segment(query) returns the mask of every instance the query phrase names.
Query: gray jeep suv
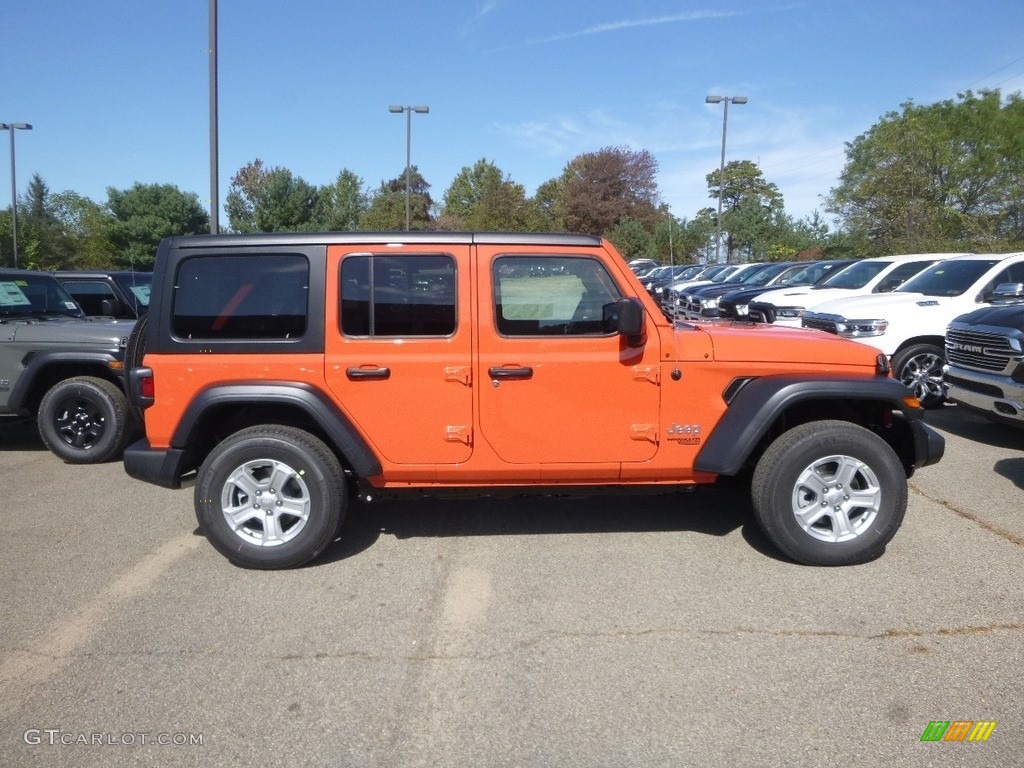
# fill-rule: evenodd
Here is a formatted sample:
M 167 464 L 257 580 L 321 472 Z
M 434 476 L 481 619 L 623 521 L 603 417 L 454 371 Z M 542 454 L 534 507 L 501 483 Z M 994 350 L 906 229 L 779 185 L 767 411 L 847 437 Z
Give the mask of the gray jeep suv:
M 68 463 L 94 463 L 118 458 L 137 420 L 129 406 L 123 388 L 125 345 L 135 321 L 88 317 L 51 273 L 0 268 L 0 417 L 7 419 L 36 419 L 41 437 L 51 451 Z

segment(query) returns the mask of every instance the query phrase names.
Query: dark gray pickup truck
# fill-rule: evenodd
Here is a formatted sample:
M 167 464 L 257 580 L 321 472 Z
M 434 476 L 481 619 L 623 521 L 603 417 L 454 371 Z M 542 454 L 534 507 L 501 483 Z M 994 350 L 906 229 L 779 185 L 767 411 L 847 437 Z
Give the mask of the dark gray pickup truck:
M 945 340 L 946 365 L 943 370 L 943 387 L 946 398 L 960 406 L 995 421 L 1024 428 L 1024 283 L 1008 283 L 997 286 L 990 305 L 955 318 L 947 328 Z
M 135 321 L 88 317 L 52 274 L 22 270 L 0 269 L 0 419 L 36 419 L 41 437 L 51 451 L 68 463 L 94 463 L 118 458 L 137 421 L 124 394 L 123 379 L 125 345 Z

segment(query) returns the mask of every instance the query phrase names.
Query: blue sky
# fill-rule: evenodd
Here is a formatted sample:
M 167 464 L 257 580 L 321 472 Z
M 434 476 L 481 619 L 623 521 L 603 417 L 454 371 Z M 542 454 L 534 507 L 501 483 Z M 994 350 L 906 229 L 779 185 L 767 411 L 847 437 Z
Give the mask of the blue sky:
M 727 160 L 753 160 L 783 193 L 788 213 L 802 218 L 819 208 L 845 163 L 844 145 L 909 98 L 923 105 L 982 88 L 1024 92 L 1024 4 L 1016 0 L 858 0 L 725 0 L 587 0 L 449 0 L 438 2 L 355 3 L 342 0 L 220 0 L 220 190 L 222 204 L 232 174 L 252 159 L 286 167 L 313 184 L 329 184 L 344 167 L 356 172 L 370 188 L 404 173 L 406 117 L 388 112 L 388 104 L 429 105 L 430 114 L 412 116 L 412 155 L 438 201 L 461 168 L 487 157 L 531 194 L 576 155 L 611 145 L 650 150 L 659 162 L 661 195 L 676 216 L 690 218 L 702 207 L 715 205 L 704 178 L 721 160 L 722 106 L 704 104 L 706 94 L 747 95 L 750 102 L 729 109 Z M 208 0 L 3 0 L 0 10 L 0 122 L 31 122 L 16 138 L 18 191 L 38 172 L 53 192 L 72 190 L 104 203 L 107 187 L 126 188 L 137 182 L 171 183 L 209 199 Z M 9 138 L 0 132 L 0 206 L 10 206 Z

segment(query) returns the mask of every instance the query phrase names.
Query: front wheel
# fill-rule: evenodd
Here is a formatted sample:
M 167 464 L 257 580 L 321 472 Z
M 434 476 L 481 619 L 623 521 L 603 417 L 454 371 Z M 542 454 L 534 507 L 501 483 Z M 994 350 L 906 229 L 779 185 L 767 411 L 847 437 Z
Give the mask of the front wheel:
M 907 386 L 919 400 L 924 408 L 933 409 L 941 406 L 945 398 L 942 386 L 943 381 L 944 349 L 931 344 L 915 344 L 895 354 L 892 359 L 893 377 Z
M 122 390 L 107 380 L 91 377 L 77 377 L 58 382 L 42 397 L 37 418 L 40 435 L 47 446 L 58 457 L 71 464 L 101 463 L 117 457 L 123 448 L 131 432 L 129 428 L 131 419 L 127 400 Z
M 752 480 L 752 498 L 756 519 L 768 538 L 785 554 L 799 562 L 811 565 L 849 565 L 868 561 L 879 557 L 902 523 L 907 503 L 907 480 L 902 464 L 892 448 L 877 435 L 857 425 L 842 421 L 818 421 L 794 427 L 775 440 L 757 463 Z
M 280 569 L 298 566 L 316 557 L 333 540 L 347 508 L 347 491 L 340 462 L 333 452 L 318 438 L 300 429 L 275 425 L 244 428 L 217 445 L 199 468 L 195 488 L 195 509 L 199 525 L 213 546 L 237 566 L 258 569 Z

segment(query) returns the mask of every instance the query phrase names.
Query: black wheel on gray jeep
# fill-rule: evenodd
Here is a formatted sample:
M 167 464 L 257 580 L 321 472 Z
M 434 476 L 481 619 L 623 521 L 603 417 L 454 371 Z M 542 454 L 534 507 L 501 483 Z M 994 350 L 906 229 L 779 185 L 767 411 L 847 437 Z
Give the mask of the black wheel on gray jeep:
M 880 556 L 902 523 L 907 503 L 907 480 L 901 461 L 889 445 L 877 435 L 857 425 L 842 421 L 820 421 L 797 426 L 778 437 L 769 447 L 756 466 L 752 481 L 752 496 L 755 515 L 766 536 L 785 554 L 799 562 L 811 565 L 849 565 L 868 561 Z
M 227 438 L 214 448 L 199 469 L 195 487 L 195 510 L 200 527 L 214 547 L 237 566 L 259 569 L 278 569 L 298 566 L 316 557 L 334 538 L 349 503 L 340 461 L 324 442 L 303 430 L 279 425 L 265 425 L 244 429 Z
M 893 377 L 906 385 L 926 409 L 933 409 L 941 406 L 945 398 L 942 387 L 944 356 L 944 350 L 940 347 L 930 344 L 915 344 L 893 355 L 892 362 Z
M 126 395 L 116 385 L 106 380 L 92 377 L 77 377 L 58 382 L 43 396 L 37 416 L 39 432 L 44 442 L 53 453 L 68 463 L 77 464 L 98 463 L 118 458 L 129 436 L 131 419 Z

